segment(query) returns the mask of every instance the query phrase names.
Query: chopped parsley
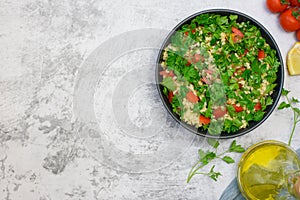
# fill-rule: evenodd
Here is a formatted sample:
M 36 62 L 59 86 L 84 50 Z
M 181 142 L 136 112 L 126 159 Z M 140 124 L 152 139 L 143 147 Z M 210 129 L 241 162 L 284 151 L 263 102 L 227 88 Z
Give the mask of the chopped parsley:
M 173 95 L 171 103 L 173 112 L 177 113 L 183 121 L 198 128 L 201 127 L 206 130 L 211 134 L 218 134 L 222 132 L 232 133 L 248 126 L 250 121 L 259 121 L 264 117 L 265 111 L 273 102 L 271 96 L 276 86 L 275 82 L 277 78 L 276 74 L 280 65 L 275 50 L 271 48 L 257 27 L 249 22 L 237 22 L 238 16 L 236 15 L 223 16 L 216 14 L 201 14 L 193 19 L 190 23 L 184 25 L 171 37 L 170 42 L 163 51 L 164 55 L 161 65 L 163 79 L 161 83 L 164 87 L 164 93 L 167 97 L 170 91 Z

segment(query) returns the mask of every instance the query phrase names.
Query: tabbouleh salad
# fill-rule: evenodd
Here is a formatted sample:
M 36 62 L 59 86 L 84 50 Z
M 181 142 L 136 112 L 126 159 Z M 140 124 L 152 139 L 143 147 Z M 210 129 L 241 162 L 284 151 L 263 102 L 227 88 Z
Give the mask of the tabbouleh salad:
M 193 126 L 202 128 L 212 134 L 224 132 L 231 133 L 247 127 L 250 121 L 260 121 L 263 117 L 267 106 L 273 103 L 271 96 L 276 86 L 275 82 L 277 78 L 276 74 L 280 63 L 276 56 L 276 51 L 270 47 L 262 36 L 260 30 L 248 21 L 239 23 L 237 21 L 238 15 L 223 16 L 215 14 L 201 14 L 195 18 L 188 24 L 183 25 L 170 39 L 170 42 L 163 51 L 163 55 L 160 74 L 163 78 L 161 83 L 163 86 L 163 92 L 167 97 L 172 106 L 173 111 L 179 115 L 181 120 Z M 218 121 L 223 121 L 222 127 L 217 130 L 210 129 L 210 124 Z

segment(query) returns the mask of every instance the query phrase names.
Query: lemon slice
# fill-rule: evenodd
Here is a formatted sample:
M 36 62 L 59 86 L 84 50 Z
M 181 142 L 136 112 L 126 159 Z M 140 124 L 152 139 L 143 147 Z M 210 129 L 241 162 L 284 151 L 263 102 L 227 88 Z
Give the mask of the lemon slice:
M 290 75 L 300 75 L 300 42 L 296 42 L 293 46 L 289 51 L 287 57 L 287 67 Z

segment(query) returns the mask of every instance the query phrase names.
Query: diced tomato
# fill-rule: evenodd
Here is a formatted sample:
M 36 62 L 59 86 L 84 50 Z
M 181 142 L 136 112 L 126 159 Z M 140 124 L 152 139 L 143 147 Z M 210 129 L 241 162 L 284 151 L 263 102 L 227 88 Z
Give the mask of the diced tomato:
M 195 63 L 199 62 L 201 59 L 202 63 L 204 61 L 204 57 L 197 53 L 195 53 L 192 58 L 190 62 L 194 64 Z
M 191 102 L 192 103 L 197 103 L 199 99 L 198 98 L 192 91 L 189 91 L 186 95 L 187 100 Z
M 228 111 L 224 108 L 223 110 L 220 106 L 219 108 L 217 108 L 213 110 L 213 114 L 216 120 L 217 119 L 223 117 L 227 112 Z
M 205 125 L 209 124 L 210 122 L 210 118 L 208 118 L 202 115 L 200 115 L 199 118 L 199 123 Z
M 231 37 L 234 43 L 237 43 L 240 39 L 233 33 L 232 32 Z
M 233 108 L 234 107 L 236 112 L 242 112 L 244 110 L 242 106 L 238 106 L 235 104 L 233 104 Z
M 194 30 L 193 28 L 192 33 L 195 34 L 196 32 L 195 28 Z
M 266 56 L 265 52 L 263 50 L 259 50 L 258 53 L 258 59 L 261 60 L 265 58 Z
M 160 71 L 159 74 L 162 76 L 168 76 L 168 72 L 164 71 Z
M 240 75 L 247 69 L 244 67 L 240 67 L 242 68 L 236 69 L 236 71 L 234 73 L 235 76 Z
M 213 70 L 202 70 L 206 73 L 209 74 L 213 74 Z
M 174 96 L 173 92 L 169 91 L 168 95 L 168 99 L 171 104 Z
M 183 35 L 188 36 L 189 34 L 189 32 L 187 31 L 183 33 L 185 34 Z
M 174 71 L 168 71 L 170 72 L 165 71 L 161 71 L 159 74 L 162 76 L 169 77 L 167 76 L 172 77 L 174 77 L 175 76 L 173 72 Z
M 231 36 L 234 43 L 236 43 L 242 39 L 236 35 L 235 35 L 233 32 Z
M 192 65 L 191 64 L 189 61 L 184 65 L 188 66 Z
M 238 69 L 237 72 L 240 76 L 246 69 L 246 67 L 242 67 Z
M 209 85 L 211 84 L 211 81 L 205 77 L 203 77 L 202 76 L 201 81 Z
M 231 28 L 231 29 L 233 33 L 241 39 L 244 37 L 244 34 L 238 29 L 234 27 Z
M 259 101 L 254 107 L 255 111 L 261 110 L 262 108 L 261 104 L 260 103 Z
M 170 77 L 174 77 L 176 75 L 172 72 L 174 71 L 169 71 L 169 75 Z
M 244 56 L 247 55 L 248 51 L 249 53 L 248 49 L 245 49 L 244 54 Z
M 244 34 L 238 29 L 234 27 L 231 28 L 233 33 L 232 32 L 232 36 L 231 34 L 234 43 L 236 43 L 241 40 L 244 36 Z
M 242 72 L 244 72 L 246 69 L 246 67 L 241 67 L 239 70 Z

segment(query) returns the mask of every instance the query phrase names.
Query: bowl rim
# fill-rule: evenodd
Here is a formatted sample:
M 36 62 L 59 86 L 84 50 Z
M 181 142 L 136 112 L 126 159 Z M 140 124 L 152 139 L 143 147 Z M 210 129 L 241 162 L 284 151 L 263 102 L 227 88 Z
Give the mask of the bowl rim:
M 252 131 L 261 125 L 273 112 L 279 101 L 284 82 L 284 65 L 280 49 L 272 35 L 270 33 L 262 24 L 252 17 L 239 11 L 233 10 L 231 9 L 216 8 L 212 9 L 208 9 L 197 12 L 187 17 L 178 23 L 169 33 L 164 40 L 159 50 L 157 57 L 155 71 L 155 76 L 156 86 L 160 97 L 163 104 L 165 108 L 175 121 L 186 129 L 195 134 L 200 136 L 218 139 L 228 139 L 244 135 Z M 278 92 L 277 96 L 273 98 L 273 103 L 269 111 L 264 115 L 263 119 L 257 122 L 253 126 L 245 128 L 245 130 L 241 129 L 236 132 L 223 135 L 221 134 L 217 135 L 213 135 L 206 133 L 202 133 L 197 129 L 195 127 L 184 122 L 178 118 L 177 114 L 173 113 L 169 108 L 166 101 L 164 99 L 164 95 L 162 92 L 160 83 L 159 78 L 159 72 L 161 57 L 166 46 L 168 44 L 171 37 L 178 29 L 196 17 L 203 14 L 213 14 L 213 13 L 222 15 L 222 13 L 233 14 L 246 18 L 252 24 L 253 24 L 266 34 L 270 40 L 269 44 L 272 43 L 273 49 L 275 49 L 277 54 L 276 54 L 280 64 L 278 68 L 277 75 L 277 81 L 279 78 L 280 82 L 277 84 L 276 89 L 278 86 Z

